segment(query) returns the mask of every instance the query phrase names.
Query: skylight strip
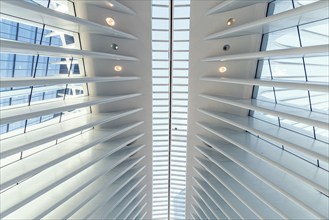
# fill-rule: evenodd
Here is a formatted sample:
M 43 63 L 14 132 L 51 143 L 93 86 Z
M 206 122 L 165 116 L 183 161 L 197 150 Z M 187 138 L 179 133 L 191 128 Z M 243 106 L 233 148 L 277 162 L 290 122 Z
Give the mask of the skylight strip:
M 158 14 L 153 15 L 153 30 L 160 30 L 161 32 L 169 34 L 169 39 L 165 40 L 160 38 L 154 38 L 156 35 L 153 36 L 153 52 L 168 52 L 168 59 L 165 58 L 166 54 L 157 54 L 153 53 L 153 83 L 153 96 L 158 98 L 153 98 L 153 146 L 160 140 L 166 140 L 166 135 L 154 132 L 160 130 L 154 127 L 159 125 L 166 126 L 159 131 L 166 132 L 169 136 L 167 151 L 163 145 L 161 152 L 168 152 L 168 167 L 164 170 L 167 170 L 169 176 L 165 177 L 168 181 L 168 196 L 162 200 L 168 203 L 162 203 L 162 212 L 157 212 L 158 208 L 154 210 L 153 218 L 163 218 L 163 211 L 166 210 L 168 218 L 173 218 L 186 216 L 182 211 L 182 207 L 185 207 L 185 200 L 180 200 L 175 202 L 175 198 L 170 195 L 177 195 L 177 189 L 171 187 L 171 182 L 175 183 L 177 166 L 176 157 L 174 153 L 172 160 L 170 151 L 178 152 L 171 147 L 176 148 L 175 142 L 182 140 L 176 134 L 186 136 L 186 105 L 181 106 L 179 103 L 188 99 L 175 94 L 187 94 L 187 74 L 182 75 L 181 72 L 173 73 L 179 69 L 187 71 L 188 63 L 188 59 L 178 59 L 171 56 L 181 56 L 180 52 L 188 52 L 186 45 L 181 45 L 181 42 L 188 44 L 188 37 L 174 39 L 176 31 L 184 34 L 188 33 L 188 27 L 184 27 L 184 33 L 181 28 L 177 28 L 175 20 L 184 20 L 189 19 L 189 12 L 181 17 L 181 13 L 177 15 L 173 14 L 178 12 L 175 8 L 183 9 L 188 8 L 185 1 L 183 6 L 177 1 L 161 1 L 161 5 L 153 4 Z M 171 61 L 168 68 L 161 68 L 156 62 L 168 61 Z M 173 118 L 184 120 L 183 122 L 170 122 L 174 114 L 179 114 Z M 164 120 L 169 116 L 168 120 L 169 124 L 165 124 L 154 121 L 160 119 Z M 164 165 L 163 162 L 154 159 L 153 162 L 154 167 L 159 167 L 156 163 Z M 157 75 L 156 70 L 169 71 Z M 161 111 L 160 108 L 168 107 L 170 111 Z M 153 198 L 158 198 L 158 193 L 154 191 Z M 168 105 L 160 104 L 168 99 Z M 160 115 L 162 113 L 168 113 L 168 116 Z M 158 151 L 154 148 L 154 157 Z M 185 187 L 185 180 L 180 185 Z M 184 83 L 176 80 L 181 80 L 185 78 Z M 172 182 L 170 171 L 173 169 L 172 178 Z M 165 97 L 159 94 L 169 94 Z M 177 209 L 171 204 L 177 204 Z M 182 169 L 184 178 L 185 168 Z M 179 198 L 186 198 L 183 196 L 179 195 Z M 163 22 L 168 20 L 168 25 Z M 167 44 L 160 46 L 162 42 Z M 179 177 L 178 181 L 183 181 Z M 181 65 L 184 61 L 186 64 Z M 176 131 L 179 126 L 180 130 Z M 164 88 L 168 91 L 163 91 Z M 154 174 L 160 177 L 161 175 Z
M 181 131 L 186 131 L 187 123 L 187 103 L 187 97 L 184 98 L 177 95 L 182 93 L 184 91 L 188 95 L 188 74 L 183 76 L 178 72 L 174 70 L 181 69 L 188 72 L 188 55 L 182 59 L 176 56 L 180 54 L 178 51 L 186 51 L 186 45 L 181 45 L 185 42 L 188 46 L 189 40 L 189 29 L 187 25 L 183 30 L 176 25 L 178 25 L 177 20 L 189 20 L 189 3 L 181 6 L 179 1 L 174 1 L 173 28 L 173 33 L 174 37 L 173 42 L 173 53 L 174 57 L 172 59 L 173 64 L 172 73 L 172 87 L 173 85 L 172 94 L 172 113 L 171 117 L 172 121 L 171 148 L 171 156 L 172 164 L 170 168 L 171 170 L 171 183 L 170 188 L 171 192 L 170 217 L 174 219 L 181 218 L 185 218 L 185 208 L 186 168 L 186 162 L 181 163 L 182 161 L 186 161 L 186 138 L 187 133 L 182 134 Z M 174 66 L 177 64 L 181 64 L 184 63 L 185 68 L 178 68 Z M 181 38 L 176 38 L 177 33 L 183 34 Z M 178 191 L 175 186 L 177 183 L 181 186 Z M 176 145 L 178 141 L 181 145 Z M 183 135 L 184 140 L 181 139 Z M 177 10 L 178 7 L 181 10 Z M 188 25 L 189 22 L 185 23 Z
M 153 202 L 152 207 L 153 219 L 168 219 L 168 210 L 169 200 L 168 195 L 169 191 L 168 187 L 169 171 L 169 143 L 168 139 L 169 129 L 169 85 L 169 66 L 165 68 L 159 66 L 160 62 L 156 52 L 168 52 L 169 48 L 169 1 L 162 1 L 167 5 L 160 5 L 161 10 L 157 4 L 152 4 L 152 62 L 153 66 L 152 69 L 153 99 L 152 104 L 153 110 L 152 114 L 153 122 L 153 126 L 152 130 L 153 134 L 153 184 L 152 194 Z M 154 31 L 158 31 L 162 31 L 162 35 L 168 35 L 166 40 L 157 39 Z M 163 84 L 159 84 L 161 78 L 166 78 L 168 82 Z M 167 137 L 163 136 L 163 134 L 159 134 L 155 131 L 162 131 Z M 169 62 L 169 58 L 167 55 L 167 58 L 161 60 Z M 163 102 L 167 101 L 166 105 L 162 105 L 158 102 Z M 162 119 L 165 123 L 159 123 L 158 119 Z M 157 75 L 157 71 L 161 71 L 161 75 Z M 160 94 L 168 94 L 165 97 Z M 166 117 L 162 114 L 166 113 Z

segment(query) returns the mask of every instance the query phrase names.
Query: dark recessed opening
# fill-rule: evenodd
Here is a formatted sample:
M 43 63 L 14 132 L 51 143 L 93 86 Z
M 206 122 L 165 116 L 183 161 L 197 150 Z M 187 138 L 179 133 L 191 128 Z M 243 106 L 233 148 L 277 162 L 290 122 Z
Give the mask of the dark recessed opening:
M 230 49 L 230 45 L 226 44 L 228 45 L 224 45 L 223 48 L 224 51 L 228 51 Z

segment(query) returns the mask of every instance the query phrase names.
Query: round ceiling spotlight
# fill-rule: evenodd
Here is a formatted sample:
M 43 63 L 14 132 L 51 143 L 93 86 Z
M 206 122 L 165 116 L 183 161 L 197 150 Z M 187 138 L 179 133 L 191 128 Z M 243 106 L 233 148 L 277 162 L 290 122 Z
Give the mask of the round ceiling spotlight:
M 229 26 L 233 26 L 231 25 L 235 24 L 236 20 L 237 19 L 231 18 L 229 19 L 228 19 L 226 24 Z
M 118 72 L 122 71 L 122 66 L 118 65 L 117 64 L 114 68 L 115 71 Z
M 220 66 L 222 67 L 219 67 L 218 71 L 221 73 L 223 73 L 227 71 L 227 68 L 224 66 Z
M 115 24 L 115 20 L 113 18 L 109 17 L 105 19 L 107 20 L 106 21 L 109 26 L 114 26 Z
M 113 7 L 114 7 L 113 3 L 109 2 L 108 1 L 108 6 Z
M 118 50 L 119 48 L 119 46 L 117 44 L 113 43 L 112 43 L 110 47 L 114 50 Z
M 230 45 L 227 44 L 223 46 L 223 50 L 226 51 L 228 51 L 230 49 Z

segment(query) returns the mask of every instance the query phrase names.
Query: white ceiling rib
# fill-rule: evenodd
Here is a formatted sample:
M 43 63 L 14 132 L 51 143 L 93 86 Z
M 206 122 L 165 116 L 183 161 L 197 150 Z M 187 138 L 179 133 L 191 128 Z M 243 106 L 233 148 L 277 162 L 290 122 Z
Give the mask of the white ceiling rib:
M 118 82 L 122 81 L 137 80 L 141 78 L 139 77 L 131 76 L 127 76 L 121 77 L 123 76 L 103 77 L 74 77 L 74 76 L 69 78 L 67 77 L 41 77 L 33 78 L 29 77 L 11 78 L 1 78 L 0 88 L 17 87 L 31 86 L 46 85 L 68 84 L 85 83 L 94 83 L 107 82 L 105 83 L 112 82 Z
M 203 61 L 207 62 L 228 61 L 244 60 L 261 59 L 278 59 L 295 58 L 324 56 L 328 56 L 329 54 L 329 43 L 324 45 L 310 46 L 306 47 L 302 47 L 286 49 L 280 49 L 276 50 L 264 51 L 250 53 L 246 53 L 226 55 L 211 57 L 203 59 Z
M 324 161 L 329 157 L 327 146 L 325 143 L 300 134 L 294 132 L 286 129 L 284 129 L 257 119 L 243 116 L 239 116 L 231 114 L 200 109 L 199 111 L 209 116 L 217 119 L 229 124 L 263 137 L 274 142 L 279 143 L 287 147 L 304 153 L 309 156 L 314 158 L 318 158 Z
M 82 50 L 65 48 L 59 47 L 39 45 L 34 44 L 15 41 L 0 40 L 1 48 L 1 52 L 4 53 L 27 54 L 25 55 L 37 55 L 46 56 L 76 58 L 91 58 L 104 59 L 115 60 L 134 61 L 138 61 L 138 59 L 134 57 L 113 54 L 100 52 Z
M 235 26 L 228 29 L 207 36 L 204 40 L 211 40 L 227 38 L 232 37 L 237 37 L 245 35 L 256 34 L 263 34 L 280 30 L 305 24 L 310 22 L 310 17 L 315 20 L 327 19 L 328 15 L 328 5 L 326 1 L 319 1 L 314 3 L 277 14 L 260 19 L 244 24 Z
M 216 139 L 212 139 L 205 137 L 199 137 L 205 143 L 214 148 L 214 150 L 209 150 L 202 147 L 198 147 L 197 149 L 204 153 L 208 158 L 216 159 L 216 151 L 228 158 L 235 163 L 240 166 L 244 170 L 249 172 L 279 192 L 282 193 L 290 199 L 300 205 L 303 208 L 299 211 L 290 213 L 291 215 L 295 215 L 298 218 L 302 212 L 301 216 L 307 216 L 310 218 L 314 217 L 323 218 L 327 215 L 326 209 L 328 202 L 325 198 L 320 198 L 317 203 L 318 205 L 314 207 L 314 203 L 318 198 L 318 193 L 310 188 L 304 184 L 297 184 L 301 181 L 291 176 L 287 177 L 284 181 L 278 177 L 286 174 L 280 170 L 280 172 L 276 171 L 277 169 L 269 165 L 265 162 L 252 156 L 247 156 L 248 154 L 243 151 L 231 146 L 233 145 L 216 142 Z M 299 194 L 300 190 L 305 190 L 303 195 Z M 276 176 L 272 175 L 276 172 Z M 308 198 L 307 200 L 304 198 Z
M 188 145 L 195 148 L 188 148 L 187 154 L 188 176 L 187 200 L 191 201 L 187 208 L 187 212 L 193 219 L 206 218 L 251 218 L 257 219 L 306 218 L 328 218 L 328 185 L 329 177 L 327 168 L 328 152 L 326 136 L 320 136 L 328 130 L 328 118 L 327 107 L 328 85 L 322 73 L 327 72 L 328 42 L 327 25 L 329 4 L 325 1 L 302 1 L 296 0 L 288 1 L 248 1 L 228 0 L 218 3 L 208 1 L 201 3 L 193 1 L 191 5 L 191 16 L 190 85 L 193 89 L 189 95 L 189 107 Z M 227 24 L 228 19 L 235 19 L 233 23 Z M 219 207 L 213 205 L 217 203 L 226 205 Z M 200 23 L 208 24 L 200 27 Z M 300 194 L 304 189 L 306 194 Z M 264 17 L 267 11 L 269 15 Z M 220 212 L 214 212 L 218 208 Z
M 281 148 L 274 148 L 267 142 L 263 140 L 260 140 L 255 136 L 246 132 L 234 132 L 234 130 L 226 129 L 222 127 L 214 126 L 202 123 L 198 123 L 198 125 L 210 132 L 236 146 L 250 154 L 261 159 L 271 165 L 278 168 L 308 184 L 316 189 L 325 193 L 328 193 L 327 187 L 328 179 L 326 175 L 326 171 L 320 170 L 312 164 L 306 161 L 301 160 L 293 155 L 287 152 L 281 152 Z M 269 149 L 267 152 L 263 152 L 261 148 L 266 147 Z M 243 142 L 243 140 L 249 140 L 247 141 Z
M 11 109 L 7 109 L 1 110 L 1 115 L 2 117 L 1 124 L 11 123 L 17 121 L 53 113 L 57 113 L 62 111 L 66 111 L 78 108 L 81 108 L 93 105 L 98 105 L 127 99 L 135 97 L 141 94 L 128 94 L 126 95 L 106 97 L 95 97 L 87 96 L 74 99 L 67 100 L 57 101 L 46 103 L 41 103 L 37 105 L 28 106 L 19 108 Z
M 31 149 L 35 147 L 46 143 L 75 133 L 88 128 L 106 123 L 135 113 L 140 111 L 142 109 L 133 109 L 133 110 L 100 114 L 91 114 L 85 115 L 65 121 L 60 124 L 54 124 L 47 127 L 43 129 L 34 130 L 24 135 L 20 135 L 13 139 L 9 138 L 1 140 L 2 146 L 0 153 L 0 157 L 4 158 L 23 151 Z
M 276 104 L 271 103 L 259 100 L 249 99 L 241 99 L 229 97 L 213 96 L 212 95 L 200 94 L 201 97 L 218 102 L 231 105 L 238 107 L 266 113 L 280 117 L 301 122 L 307 124 L 329 130 L 327 122 L 329 120 L 327 115 L 315 112 L 310 112 L 306 110 L 301 109 L 297 109 L 287 106 Z
M 130 8 L 123 4 L 118 1 L 114 0 L 100 0 L 96 1 L 92 0 L 83 0 L 89 4 L 97 5 L 98 6 L 107 9 L 120 12 L 125 14 L 136 15 L 136 13 Z M 80 1 L 78 0 L 73 0 L 76 1 Z
M 274 87 L 292 89 L 302 90 L 306 90 L 322 92 L 327 92 L 329 88 L 329 86 L 327 83 L 315 82 L 304 82 L 284 80 L 277 80 L 255 79 L 249 79 L 237 78 L 217 77 L 204 77 L 201 79 L 207 81 L 211 82 L 226 83 L 241 85 L 250 85 L 259 86 Z
M 152 130 L 149 115 L 151 83 L 140 87 L 140 83 L 148 80 L 151 63 L 151 50 L 147 45 L 151 40 L 144 37 L 145 33 L 151 34 L 151 13 L 143 10 L 151 5 L 147 2 L 140 2 L 98 1 L 17 1 L 3 0 L 1 4 L 1 43 L 1 58 L 6 57 L 18 66 L 13 69 L 12 75 L 1 74 L 1 89 L 6 98 L 18 101 L 9 102 L 9 106 L 1 109 L 1 128 L 7 127 L 4 137 L 1 141 L 1 216 L 5 219 L 62 219 L 77 218 L 81 219 L 114 217 L 119 218 L 151 218 L 151 191 L 147 186 L 151 185 L 151 177 L 149 173 L 150 162 L 148 149 L 151 144 L 151 136 L 140 131 Z M 14 96 L 30 96 L 28 103 L 20 103 Z M 110 27 L 105 20 L 108 16 L 114 18 L 116 23 L 115 27 Z M 16 57 L 23 58 L 27 68 L 20 68 Z M 119 45 L 118 52 L 109 46 L 114 42 Z M 61 12 L 67 6 L 69 14 L 76 14 L 79 18 Z M 121 71 L 117 71 L 114 66 L 121 66 Z M 103 45 L 96 49 L 94 45 Z M 1 106 L 5 99 L 1 98 Z M 26 104 L 23 108 L 18 104 Z M 41 95 L 42 99 L 35 99 Z M 97 13 L 91 12 L 97 9 Z
M 226 0 L 224 1 L 223 1 L 219 4 L 213 7 L 206 12 L 206 15 L 216 14 L 217 13 L 221 13 L 237 9 L 249 6 L 255 4 L 259 3 L 263 3 L 271 1 L 272 0 L 250 0 L 246 1 L 232 0 Z
M 44 7 L 39 5 L 28 3 L 30 2 L 22 1 L 3 0 L 1 3 L 1 13 L 20 18 L 26 20 L 59 28 L 79 33 L 91 33 L 127 39 L 136 39 L 136 37 L 130 34 L 119 31 L 107 26 L 103 25 L 84 19 L 66 14 L 53 10 Z

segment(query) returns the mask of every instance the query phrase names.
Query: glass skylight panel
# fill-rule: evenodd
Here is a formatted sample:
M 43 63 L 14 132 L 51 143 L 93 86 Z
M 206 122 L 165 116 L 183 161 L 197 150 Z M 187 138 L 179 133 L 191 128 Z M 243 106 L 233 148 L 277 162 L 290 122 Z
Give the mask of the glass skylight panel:
M 155 181 L 159 178 L 166 180 L 167 184 L 165 189 L 161 188 L 161 193 L 157 190 L 153 190 L 153 218 L 156 219 L 180 218 L 185 216 L 185 200 L 177 200 L 176 197 L 185 198 L 186 148 L 187 110 L 188 75 L 189 43 L 189 1 L 171 1 L 153 1 L 152 16 L 152 23 L 153 77 L 153 176 L 153 189 L 159 188 L 157 184 L 165 184 Z M 178 190 L 174 185 L 178 182 L 180 186 Z M 171 35 L 173 39 L 168 39 Z M 158 202 L 161 197 L 161 203 Z M 172 61 L 170 66 L 169 60 Z M 172 10 L 172 15 L 169 14 Z M 169 26 L 172 22 L 172 27 Z
M 170 28 L 169 17 L 169 2 L 165 1 L 153 1 L 152 12 L 152 60 L 153 58 L 152 65 L 153 103 L 152 101 L 153 109 L 153 129 L 153 181 L 152 194 L 153 202 L 152 206 L 153 218 L 160 219 L 167 219 L 168 215 L 168 185 L 169 163 L 168 161 L 169 157 L 169 152 L 168 148 L 169 144 L 169 32 Z M 155 4 L 162 4 L 159 6 Z
M 67 14 L 74 15 L 74 13 L 72 9 L 73 7 L 73 2 L 64 0 L 27 0 L 30 1 L 32 3 L 37 4 L 44 7 L 55 10 L 56 11 Z
M 168 19 L 169 11 L 169 7 L 167 6 L 157 6 L 153 5 L 152 10 L 153 18 L 164 18 Z M 161 25 L 157 25 L 157 22 L 154 22 L 155 26 L 151 27 L 154 29 L 160 28 L 162 29 Z
M 320 21 L 319 21 L 308 24 L 300 25 L 299 28 L 301 36 L 301 39 L 303 46 L 309 46 L 321 44 L 328 44 L 329 42 L 329 29 L 328 25 L 329 19 L 325 19 Z
M 189 31 L 190 1 L 173 1 L 173 33 L 172 76 L 172 113 L 171 117 L 172 121 L 171 155 L 170 198 L 171 202 L 170 207 L 170 218 L 172 219 L 185 218 L 186 192 L 186 164 L 187 132 L 186 134 L 187 126 L 188 85 L 189 47 Z
M 318 1 L 320 0 L 295 0 L 294 3 L 294 5 L 296 8 L 302 6 L 313 3 Z
M 329 62 L 328 57 L 305 57 L 304 60 L 307 72 L 308 80 L 308 81 L 313 82 L 318 82 L 329 83 L 329 78 L 327 73 L 329 72 Z
M 274 59 L 259 61 L 259 69 L 260 73 L 257 74 L 260 79 L 286 81 L 302 83 L 305 82 L 316 82 L 322 84 L 323 86 L 328 85 L 329 60 L 329 56 L 312 57 L 309 56 L 300 58 Z M 328 19 L 316 21 L 309 16 L 309 22 L 310 23 L 270 33 L 264 35 L 262 48 L 265 50 L 287 49 L 295 47 L 304 47 L 309 46 L 324 45 L 329 43 L 328 23 Z M 329 96 L 328 92 L 324 92 L 303 90 L 298 90 L 289 88 L 269 87 L 261 86 L 257 88 L 257 99 L 275 103 L 283 107 L 286 106 L 312 113 L 321 114 L 328 118 L 329 112 Z M 327 143 L 329 143 L 328 130 L 316 127 L 287 118 L 276 117 L 256 111 L 252 113 L 254 117 L 305 136 L 314 139 Z M 269 15 L 275 14 L 290 10 L 293 8 L 300 7 L 316 1 L 281 1 L 277 0 L 269 3 Z M 310 157 L 297 150 L 291 150 L 290 152 L 316 165 L 318 162 L 320 167 L 327 169 L 328 165 L 326 161 L 317 161 L 317 158 Z M 289 114 L 294 114 L 288 111 Z
M 274 11 L 269 11 L 269 15 L 273 15 L 276 14 L 293 9 L 293 6 L 292 1 L 288 1 L 282 0 L 284 1 L 278 0 L 280 1 L 274 1 L 269 4 L 269 8 L 273 10 Z M 271 6 L 275 4 L 275 7 Z

